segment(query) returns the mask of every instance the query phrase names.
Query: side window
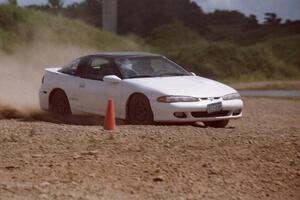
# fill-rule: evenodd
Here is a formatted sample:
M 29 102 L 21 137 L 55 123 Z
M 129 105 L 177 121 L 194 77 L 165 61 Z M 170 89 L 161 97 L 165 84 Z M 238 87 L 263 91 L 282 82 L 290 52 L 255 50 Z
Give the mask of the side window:
M 76 73 L 78 66 L 80 62 L 80 59 L 77 59 L 73 61 L 72 62 L 62 69 L 61 68 L 60 72 L 72 75 L 76 75 Z
M 100 80 L 102 81 L 104 76 L 109 75 L 117 75 L 118 73 L 116 69 L 114 68 L 109 60 L 99 57 L 92 57 L 89 62 L 84 74 L 84 78 L 96 80 Z
M 91 58 L 90 63 L 90 67 L 96 68 L 101 66 L 102 65 L 111 63 L 107 60 L 99 57 L 93 57 L 95 58 Z

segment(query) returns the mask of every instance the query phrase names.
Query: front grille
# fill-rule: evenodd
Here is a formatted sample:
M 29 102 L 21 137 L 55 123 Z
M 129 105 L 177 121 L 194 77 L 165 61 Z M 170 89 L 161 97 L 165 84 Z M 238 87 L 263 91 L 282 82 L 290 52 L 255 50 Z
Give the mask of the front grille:
M 217 100 L 221 98 L 219 97 L 213 97 L 209 98 L 207 97 L 203 97 L 199 99 L 204 100 Z
M 237 110 L 233 111 L 233 116 L 237 116 L 241 114 L 242 110 Z
M 200 118 L 213 117 L 220 117 L 227 116 L 229 113 L 229 111 L 220 111 L 212 113 L 209 113 L 205 111 L 206 112 L 192 112 L 191 115 L 196 118 Z

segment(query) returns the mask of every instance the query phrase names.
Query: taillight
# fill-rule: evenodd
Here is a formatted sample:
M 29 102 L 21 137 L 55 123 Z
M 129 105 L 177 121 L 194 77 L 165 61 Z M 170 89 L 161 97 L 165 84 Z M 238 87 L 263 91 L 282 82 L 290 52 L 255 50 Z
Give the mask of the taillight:
M 42 78 L 42 84 L 44 84 L 44 75 Z

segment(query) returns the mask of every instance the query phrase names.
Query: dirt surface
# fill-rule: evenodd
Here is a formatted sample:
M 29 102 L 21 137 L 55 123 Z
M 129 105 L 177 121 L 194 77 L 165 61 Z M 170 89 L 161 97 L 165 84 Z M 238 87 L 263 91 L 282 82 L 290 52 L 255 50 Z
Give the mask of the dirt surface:
M 0 199 L 104 199 L 273 199 L 300 199 L 300 100 L 289 100 L 254 98 L 248 98 L 244 100 L 246 105 L 243 118 L 239 120 L 230 122 L 229 127 L 225 129 L 204 128 L 200 123 L 196 126 L 187 125 L 183 126 L 138 126 L 120 125 L 117 133 L 110 133 L 103 130 L 99 123 L 84 123 L 90 125 L 72 125 L 55 123 L 47 118 L 4 119 L 0 120 Z

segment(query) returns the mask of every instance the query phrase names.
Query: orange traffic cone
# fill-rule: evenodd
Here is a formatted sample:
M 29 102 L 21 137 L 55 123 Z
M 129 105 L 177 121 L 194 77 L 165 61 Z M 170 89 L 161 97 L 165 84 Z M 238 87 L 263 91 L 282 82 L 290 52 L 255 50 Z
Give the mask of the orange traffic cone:
M 104 130 L 115 130 L 116 128 L 115 112 L 113 100 L 111 99 L 109 99 L 107 107 L 106 114 L 104 122 Z

